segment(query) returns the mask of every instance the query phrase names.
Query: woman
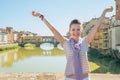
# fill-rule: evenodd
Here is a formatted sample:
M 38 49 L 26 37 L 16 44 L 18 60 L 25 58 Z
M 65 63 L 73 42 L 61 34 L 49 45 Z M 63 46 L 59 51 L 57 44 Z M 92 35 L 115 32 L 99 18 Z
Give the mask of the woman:
M 90 80 L 88 74 L 90 72 L 88 64 L 88 60 L 87 55 L 88 46 L 92 41 L 93 40 L 96 33 L 100 27 L 101 24 L 103 20 L 106 13 L 106 12 L 110 12 L 114 9 L 111 7 L 112 8 L 108 8 L 103 11 L 103 13 L 96 24 L 91 30 L 88 34 L 88 35 L 82 38 L 81 35 L 81 34 L 83 30 L 81 22 L 79 20 L 75 19 L 71 21 L 69 28 L 70 35 L 71 35 L 69 39 L 66 38 L 59 33 L 45 18 L 42 14 L 38 13 L 37 14 L 34 10 L 32 13 L 32 15 L 41 18 L 41 19 L 52 32 L 57 40 L 58 41 L 59 41 L 62 46 L 63 47 L 66 54 L 67 64 L 66 63 L 65 77 L 66 75 L 65 80 Z

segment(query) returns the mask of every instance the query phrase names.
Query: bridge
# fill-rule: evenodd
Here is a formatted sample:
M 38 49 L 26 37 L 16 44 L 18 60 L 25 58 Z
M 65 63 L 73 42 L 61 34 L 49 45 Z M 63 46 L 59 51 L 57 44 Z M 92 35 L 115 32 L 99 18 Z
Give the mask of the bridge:
M 56 46 L 60 43 L 53 37 L 55 36 L 24 36 L 24 38 L 23 36 L 19 45 L 23 47 L 24 47 L 25 44 L 30 43 L 37 45 L 35 46 L 38 47 L 43 43 L 50 43 L 54 45 L 54 47 L 58 47 Z

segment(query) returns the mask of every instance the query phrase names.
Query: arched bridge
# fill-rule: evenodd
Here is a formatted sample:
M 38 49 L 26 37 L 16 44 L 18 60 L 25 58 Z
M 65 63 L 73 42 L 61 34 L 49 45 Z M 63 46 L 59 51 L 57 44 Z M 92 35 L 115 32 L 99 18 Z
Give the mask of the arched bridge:
M 25 44 L 30 43 L 37 45 L 35 46 L 38 47 L 43 43 L 50 43 L 54 45 L 54 47 L 58 47 L 56 46 L 60 43 L 53 37 L 55 36 L 27 36 L 23 37 L 21 42 L 20 45 L 24 47 Z

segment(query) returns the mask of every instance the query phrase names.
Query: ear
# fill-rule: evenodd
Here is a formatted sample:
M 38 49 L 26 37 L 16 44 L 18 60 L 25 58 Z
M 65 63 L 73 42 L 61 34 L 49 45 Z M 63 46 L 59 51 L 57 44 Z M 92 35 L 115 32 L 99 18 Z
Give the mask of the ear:
M 71 34 L 70 32 L 71 32 L 69 28 L 69 30 L 68 33 Z
M 83 31 L 83 27 L 82 24 L 80 28 L 82 34 Z
M 83 30 L 83 29 L 80 30 L 82 34 Z

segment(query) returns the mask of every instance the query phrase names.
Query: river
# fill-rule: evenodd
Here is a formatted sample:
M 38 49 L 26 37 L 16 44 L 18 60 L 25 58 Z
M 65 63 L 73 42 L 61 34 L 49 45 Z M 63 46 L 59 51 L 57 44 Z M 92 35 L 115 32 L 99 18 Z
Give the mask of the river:
M 2 52 L 0 52 L 0 73 L 9 72 L 64 72 L 65 68 L 66 61 L 65 54 L 61 46 L 59 44 L 58 47 L 53 47 L 53 45 L 49 43 L 45 43 L 43 44 L 39 47 L 33 48 L 21 48 L 13 50 L 6 51 Z

